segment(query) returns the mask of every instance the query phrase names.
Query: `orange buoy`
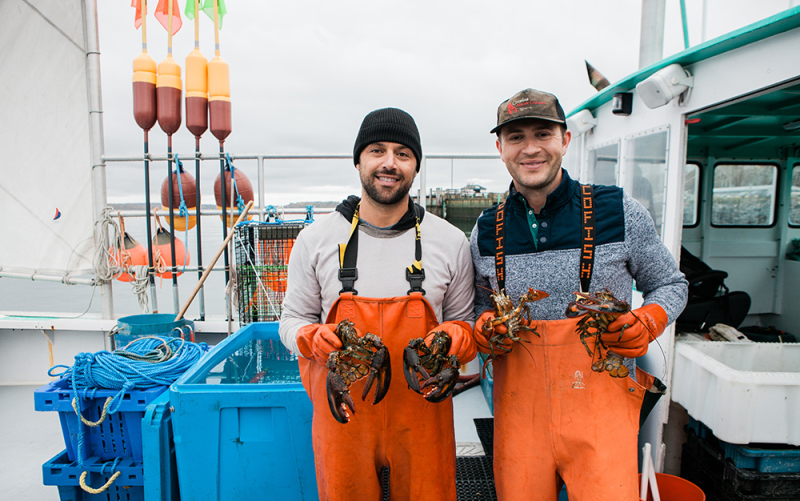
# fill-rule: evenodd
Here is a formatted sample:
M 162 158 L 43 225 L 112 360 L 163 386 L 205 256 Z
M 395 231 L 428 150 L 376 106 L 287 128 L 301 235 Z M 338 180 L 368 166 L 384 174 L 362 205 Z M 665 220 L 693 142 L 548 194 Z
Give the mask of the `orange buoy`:
M 225 188 L 227 210 L 226 215 L 233 212 L 232 216 L 235 220 L 242 211 L 238 207 L 231 211 L 231 206 L 238 206 L 238 197 L 241 197 L 242 204 L 245 205 L 250 201 L 254 200 L 253 188 L 251 182 L 241 169 L 233 168 L 232 164 L 228 164 L 231 168 L 225 167 Z M 221 175 L 217 175 L 214 185 L 215 198 L 218 209 L 222 209 Z M 231 185 L 231 169 L 234 173 L 235 187 L 234 200 L 230 201 Z M 230 222 L 223 218 L 224 225 L 227 227 Z M 249 214 L 244 220 L 251 220 Z
M 128 233 L 125 229 L 124 219 L 120 213 L 119 218 L 121 242 L 118 242 L 113 246 L 111 254 L 111 264 L 123 268 L 123 273 L 116 277 L 119 281 L 130 282 L 136 278 L 130 272 L 130 267 L 143 265 L 147 266 L 148 261 L 146 248 Z
M 229 75 L 229 69 L 228 65 L 219 55 L 217 50 L 217 55 L 209 62 L 207 67 L 208 75 L 208 99 L 210 122 L 210 131 L 220 142 L 224 141 L 232 131 L 231 106 Z
M 195 49 L 186 57 L 186 95 L 185 99 L 186 111 L 186 126 L 195 137 L 200 137 L 208 128 L 208 83 L 207 70 L 208 62 L 196 46 Z
M 157 99 L 157 118 L 160 126 L 165 133 L 169 135 L 173 134 L 180 128 L 181 122 L 181 110 L 182 112 L 181 99 L 182 87 L 180 66 L 174 61 L 171 55 L 170 55 L 158 65 L 158 71 L 156 83 Z
M 190 230 L 195 227 L 196 223 L 195 209 L 200 201 L 200 195 L 197 191 L 195 178 L 189 173 L 184 170 L 182 165 L 179 161 L 177 168 L 173 171 L 172 176 L 167 176 L 161 186 L 161 194 L 162 210 L 170 211 L 169 196 L 169 183 L 170 177 L 172 177 L 173 205 L 172 209 L 181 210 L 181 201 L 187 210 L 187 216 L 181 216 L 177 214 L 173 217 L 174 229 L 180 231 Z
M 154 237 L 152 243 L 156 263 L 156 275 L 165 278 L 172 278 L 173 274 L 170 269 L 173 265 L 171 257 L 170 241 L 173 239 L 172 234 L 161 225 L 159 216 L 156 214 L 156 220 L 158 224 L 158 228 Z M 190 256 L 184 243 L 180 239 L 174 238 L 175 252 L 175 267 L 181 267 L 190 264 Z M 184 272 L 176 271 L 175 277 L 179 276 Z
M 157 74 L 155 61 L 144 51 L 134 59 L 133 66 L 134 71 L 133 78 L 133 99 L 134 117 L 137 123 L 143 130 L 148 131 L 154 126 L 157 117 L 156 112 L 156 84 Z

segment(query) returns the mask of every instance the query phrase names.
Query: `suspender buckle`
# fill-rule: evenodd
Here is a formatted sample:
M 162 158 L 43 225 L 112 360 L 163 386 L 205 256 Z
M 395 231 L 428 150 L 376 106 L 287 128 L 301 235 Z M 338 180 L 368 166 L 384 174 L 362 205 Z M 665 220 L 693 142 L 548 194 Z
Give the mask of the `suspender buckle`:
M 424 296 L 426 292 L 421 286 L 425 278 L 425 274 L 424 269 L 420 269 L 413 272 L 406 268 L 406 277 L 407 281 L 411 284 L 411 289 L 407 290 L 409 295 L 413 292 L 419 292 Z
M 338 271 L 338 278 L 344 287 L 340 290 L 340 294 L 344 292 L 352 292 L 353 294 L 357 294 L 357 292 L 354 288 L 354 284 L 358 277 L 358 273 L 357 268 L 340 268 Z

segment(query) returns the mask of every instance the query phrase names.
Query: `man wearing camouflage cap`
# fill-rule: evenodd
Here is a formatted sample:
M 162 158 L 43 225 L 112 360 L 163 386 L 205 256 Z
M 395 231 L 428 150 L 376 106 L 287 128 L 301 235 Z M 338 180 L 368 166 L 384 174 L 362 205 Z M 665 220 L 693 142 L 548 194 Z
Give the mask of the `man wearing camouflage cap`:
M 617 186 L 583 185 L 573 180 L 561 165 L 571 139 L 563 111 L 555 95 L 527 88 L 502 103 L 497 111 L 496 146 L 512 178 L 507 200 L 483 212 L 471 234 L 471 250 L 476 273 L 475 336 L 481 351 L 499 354 L 493 362 L 494 466 L 496 488 L 499 500 L 530 499 L 556 501 L 561 487 L 565 482 L 570 501 L 637 500 L 637 436 L 646 393 L 660 382 L 635 366 L 634 358 L 643 355 L 651 342 L 681 313 L 687 299 L 687 283 L 668 249 L 662 244 L 646 209 Z M 585 309 L 566 317 L 568 305 L 576 299 L 575 292 L 594 293 L 607 289 L 618 299 L 631 303 L 633 280 L 645 299 L 642 307 L 618 317 L 601 337 L 613 364 L 607 368 L 596 364 L 601 355 L 594 336 L 587 338 L 585 348 L 576 329 Z M 547 293 L 543 299 L 529 303 L 531 321 L 515 334 L 527 342 L 504 343 L 513 350 L 505 355 L 502 348 L 490 347 L 492 337 L 506 332 L 504 325 L 493 326 L 491 291 L 503 291 L 516 303 L 529 288 Z

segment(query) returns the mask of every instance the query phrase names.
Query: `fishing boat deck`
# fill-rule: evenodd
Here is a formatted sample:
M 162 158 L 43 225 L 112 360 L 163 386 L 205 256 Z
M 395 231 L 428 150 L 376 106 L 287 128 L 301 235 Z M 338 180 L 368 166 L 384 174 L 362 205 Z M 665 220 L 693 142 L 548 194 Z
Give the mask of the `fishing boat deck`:
M 42 385 L 20 385 L 0 385 L 0 442 L 3 446 L 0 450 L 0 484 L 4 499 L 39 501 L 51 501 L 59 499 L 57 487 L 43 485 L 42 465 L 65 448 L 59 417 L 54 412 L 38 412 L 34 410 L 34 391 Z M 474 493 L 483 491 L 485 495 L 491 478 L 491 461 L 486 460 L 474 419 L 492 418 L 480 387 L 473 387 L 454 398 L 454 408 L 458 463 L 458 478 L 459 492 L 468 493 L 471 499 L 493 499 L 493 492 L 485 497 L 475 497 Z

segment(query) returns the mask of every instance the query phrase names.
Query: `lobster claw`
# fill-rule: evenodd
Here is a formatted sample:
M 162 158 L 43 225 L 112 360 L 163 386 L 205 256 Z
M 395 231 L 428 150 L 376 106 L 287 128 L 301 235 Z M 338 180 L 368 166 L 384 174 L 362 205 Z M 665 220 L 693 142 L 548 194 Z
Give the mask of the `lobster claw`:
M 372 404 L 374 405 L 380 402 L 387 394 L 391 380 L 391 368 L 389 352 L 385 346 L 381 346 L 373 355 L 370 365 L 369 373 L 362 395 L 362 401 L 365 400 L 368 393 L 375 382 L 377 381 L 374 398 Z
M 403 366 L 405 378 L 410 388 L 417 393 L 422 394 L 421 388 L 419 382 L 418 374 L 422 376 L 424 380 L 429 380 L 430 376 L 420 362 L 419 354 L 415 346 L 409 345 L 404 350 Z
M 435 403 L 441 402 L 451 395 L 457 384 L 459 375 L 459 363 L 457 357 L 451 355 L 450 360 L 450 367 L 445 368 L 434 377 L 427 378 L 420 388 L 424 389 L 431 386 L 436 386 L 432 391 L 424 395 L 424 398 L 430 402 Z
M 345 424 L 349 422 L 349 417 L 350 413 L 355 414 L 355 405 L 350 395 L 349 387 L 345 381 L 340 375 L 333 371 L 329 371 L 326 384 L 328 403 L 333 416 L 340 423 Z

